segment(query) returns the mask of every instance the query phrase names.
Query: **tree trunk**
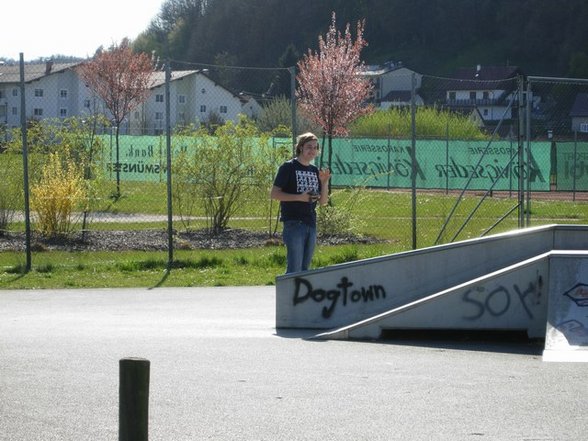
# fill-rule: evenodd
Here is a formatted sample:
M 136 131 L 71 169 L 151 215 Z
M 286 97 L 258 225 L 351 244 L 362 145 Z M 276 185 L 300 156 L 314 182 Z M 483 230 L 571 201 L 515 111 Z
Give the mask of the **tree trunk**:
M 328 169 L 331 170 L 332 158 L 332 134 L 328 134 Z M 330 198 L 332 191 L 332 187 L 331 180 L 329 180 L 328 185 L 328 189 L 329 201 L 331 200 Z
M 120 159 L 119 136 L 119 130 L 120 124 L 117 124 L 115 128 L 116 132 L 115 136 L 116 152 L 116 161 L 115 165 L 116 171 L 116 189 L 115 198 L 116 200 L 120 199 L 121 195 L 120 186 Z

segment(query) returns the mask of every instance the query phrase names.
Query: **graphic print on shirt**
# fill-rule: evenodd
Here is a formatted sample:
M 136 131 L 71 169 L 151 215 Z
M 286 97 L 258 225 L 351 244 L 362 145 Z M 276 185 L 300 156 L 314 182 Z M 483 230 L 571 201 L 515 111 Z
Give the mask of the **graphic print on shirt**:
M 304 193 L 309 191 L 313 191 L 318 192 L 319 186 L 318 177 L 316 173 L 309 171 L 296 170 L 296 185 L 298 193 Z

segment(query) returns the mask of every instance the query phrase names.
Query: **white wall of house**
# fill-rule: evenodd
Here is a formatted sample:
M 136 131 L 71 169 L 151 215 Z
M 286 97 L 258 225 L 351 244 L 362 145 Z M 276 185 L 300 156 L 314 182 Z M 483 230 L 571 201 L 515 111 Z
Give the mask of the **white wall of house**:
M 79 81 L 76 73 L 70 69 L 50 74 L 25 85 L 26 119 L 49 119 L 60 118 L 62 119 L 79 114 L 76 97 L 78 92 L 76 86 Z M 18 107 L 20 109 L 20 98 L 19 96 Z
M 512 119 L 512 107 L 509 108 L 508 103 L 510 100 L 510 96 L 502 100 L 500 104 L 494 104 L 495 100 L 503 96 L 507 91 L 497 89 L 495 90 L 447 90 L 446 97 L 449 104 L 460 106 L 476 106 L 478 109 L 484 121 L 498 121 L 502 119 Z
M 241 111 L 241 103 L 238 97 L 237 97 L 227 90 L 203 75 L 197 75 L 195 79 L 195 95 L 194 93 L 196 116 L 200 121 L 206 121 L 213 113 L 219 116 L 224 120 L 230 120 L 237 121 L 238 115 Z
M 384 73 L 380 76 L 381 97 L 385 97 L 390 91 L 408 91 L 412 90 L 412 85 L 413 75 L 415 72 L 405 67 L 395 69 Z M 422 74 L 415 74 L 416 84 L 416 89 L 421 88 Z
M 214 114 L 224 122 L 230 120 L 237 121 L 239 113 L 246 113 L 252 116 L 259 111 L 260 107 L 252 97 L 246 104 L 237 96 L 198 71 L 185 71 L 173 74 L 170 86 L 170 122 L 172 127 L 181 124 L 197 124 L 208 121 Z M 74 116 L 104 114 L 109 115 L 101 99 L 93 94 L 92 90 L 88 88 L 78 75 L 74 68 L 48 74 L 25 84 L 26 119 L 46 119 L 53 118 L 62 119 Z M 151 94 L 147 100 L 132 111 L 122 126 L 122 133 L 141 134 L 156 134 L 163 133 L 165 126 L 165 84 L 159 84 L 151 90 Z M 16 82 L 0 84 L 0 122 L 10 127 L 20 127 L 20 85 Z
M 588 133 L 588 115 L 580 117 L 572 117 L 572 131 L 576 131 L 582 133 Z
M 504 106 L 478 106 L 479 113 L 485 121 L 499 121 L 503 119 L 512 119 L 512 107 Z
M 5 125 L 11 128 L 18 127 L 20 123 L 20 115 L 19 111 L 20 107 L 20 91 L 17 85 L 9 84 L 0 87 L 0 123 Z
M 365 76 L 371 80 L 374 86 L 373 93 L 373 99 L 380 103 L 380 108 L 387 108 L 395 106 L 406 106 L 410 102 L 385 101 L 384 98 L 391 92 L 401 92 L 411 91 L 413 86 L 413 75 L 415 75 L 415 86 L 417 90 L 421 87 L 422 79 L 422 74 L 415 73 L 414 71 L 405 67 L 386 67 L 382 68 L 374 68 L 366 71 Z M 418 100 L 422 103 L 422 98 Z
M 390 101 L 382 100 L 380 103 L 380 109 L 388 109 L 396 107 L 404 107 L 404 108 L 411 105 L 411 101 L 399 101 L 401 100 L 394 101 Z M 424 104 L 424 100 L 419 95 L 415 95 L 415 104 L 418 108 L 418 106 L 423 106 Z
M 257 101 L 251 97 L 249 97 L 244 101 L 242 101 L 241 113 L 246 115 L 251 118 L 256 119 L 260 115 L 263 110 L 261 105 Z
M 80 79 L 74 69 L 67 69 L 45 75 L 38 79 L 25 83 L 25 113 L 27 119 L 63 119 L 74 116 L 81 116 L 92 112 L 84 107 L 85 100 L 91 96 L 90 91 Z M 20 127 L 21 92 L 19 83 L 9 83 L 3 85 L 6 95 L 6 117 L 4 122 L 11 128 Z
M 223 121 L 238 121 L 238 116 L 242 111 L 241 102 L 239 98 L 206 76 L 196 71 L 192 71 L 170 82 L 170 126 L 193 124 L 197 125 L 209 121 L 213 116 L 218 117 Z M 131 117 L 131 133 L 162 134 L 165 128 L 165 85 L 161 84 L 152 89 L 150 97 L 140 106 L 133 111 Z

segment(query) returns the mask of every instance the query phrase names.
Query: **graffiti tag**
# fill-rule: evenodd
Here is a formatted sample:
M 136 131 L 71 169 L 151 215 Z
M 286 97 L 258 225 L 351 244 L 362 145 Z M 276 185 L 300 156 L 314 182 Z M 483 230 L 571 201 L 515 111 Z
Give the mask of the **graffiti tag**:
M 513 301 L 511 298 L 518 299 L 523 309 L 531 320 L 533 317 L 533 313 L 529 306 L 541 304 L 541 291 L 542 279 L 540 276 L 538 283 L 529 282 L 527 289 L 521 289 L 516 283 L 512 287 L 513 293 L 506 286 L 500 286 L 486 293 L 484 287 L 479 287 L 475 290 L 469 289 L 463 295 L 463 301 L 472 305 L 475 309 L 474 313 L 463 318 L 470 320 L 476 320 L 483 316 L 486 312 L 492 316 L 497 317 L 501 316 L 509 310 Z
M 570 290 L 565 292 L 564 295 L 571 299 L 578 307 L 588 307 L 588 284 L 582 283 L 578 283 Z
M 383 286 L 379 285 L 370 285 L 366 287 L 351 288 L 355 285 L 346 277 L 342 277 L 340 282 L 332 289 L 314 288 L 310 282 L 303 278 L 295 278 L 295 290 L 293 300 L 295 306 L 309 300 L 318 303 L 326 302 L 328 304 L 322 308 L 322 316 L 325 318 L 330 318 L 339 302 L 344 307 L 351 303 L 357 303 L 361 302 L 366 303 L 386 298 L 386 292 Z

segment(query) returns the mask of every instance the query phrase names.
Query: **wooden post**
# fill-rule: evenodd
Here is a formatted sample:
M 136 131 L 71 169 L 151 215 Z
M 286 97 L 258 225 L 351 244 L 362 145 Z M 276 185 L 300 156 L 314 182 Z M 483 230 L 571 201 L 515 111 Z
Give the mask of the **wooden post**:
M 148 441 L 148 412 L 149 390 L 150 361 L 142 358 L 126 358 L 119 361 L 120 374 L 119 399 L 119 441 Z

